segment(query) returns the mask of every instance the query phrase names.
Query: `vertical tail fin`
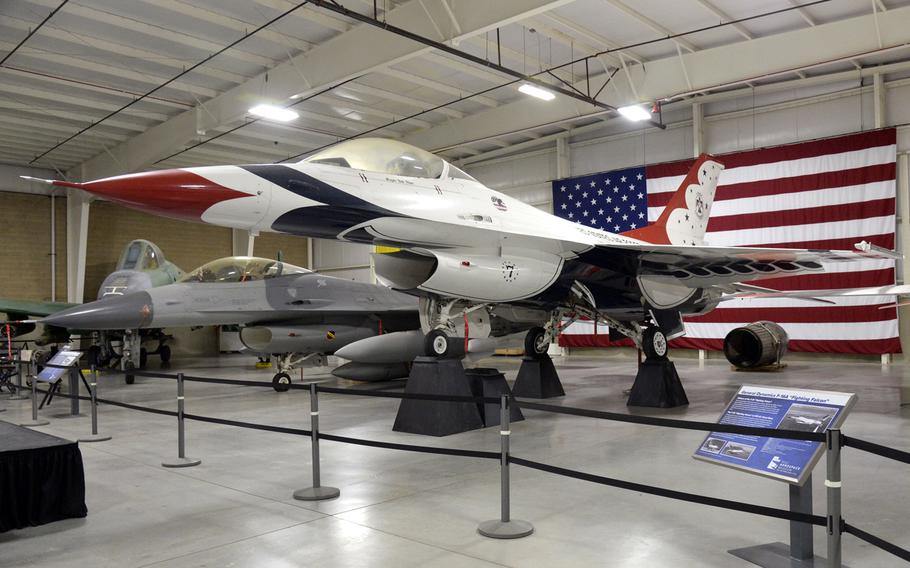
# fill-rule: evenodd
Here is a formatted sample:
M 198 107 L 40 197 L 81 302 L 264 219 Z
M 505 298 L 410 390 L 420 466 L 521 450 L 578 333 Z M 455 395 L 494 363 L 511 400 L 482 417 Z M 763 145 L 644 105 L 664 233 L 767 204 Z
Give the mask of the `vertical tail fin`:
M 655 244 L 700 245 L 704 244 L 704 235 L 707 227 L 719 177 L 724 165 L 707 154 L 702 154 L 695 162 L 658 219 L 651 225 L 623 233 L 626 236 Z

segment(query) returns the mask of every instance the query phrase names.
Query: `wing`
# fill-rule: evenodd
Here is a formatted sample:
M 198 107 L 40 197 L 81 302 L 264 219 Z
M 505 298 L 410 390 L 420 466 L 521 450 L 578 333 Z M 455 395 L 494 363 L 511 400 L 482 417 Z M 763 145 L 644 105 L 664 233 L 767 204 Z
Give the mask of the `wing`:
M 593 264 L 606 267 L 618 257 L 634 257 L 638 267 L 636 275 L 656 282 L 660 281 L 690 288 L 720 287 L 741 282 L 808 272 L 822 272 L 826 263 L 854 262 L 873 260 L 892 260 L 903 258 L 897 253 L 863 242 L 857 244 L 854 251 L 838 250 L 741 247 L 722 247 L 703 245 L 667 245 L 644 243 L 623 243 L 597 246 L 594 251 L 583 253 Z
M 5 299 L 0 299 L 0 312 L 7 314 L 11 320 L 16 319 L 24 319 L 30 316 L 45 317 L 76 305 L 71 303 L 30 301 Z

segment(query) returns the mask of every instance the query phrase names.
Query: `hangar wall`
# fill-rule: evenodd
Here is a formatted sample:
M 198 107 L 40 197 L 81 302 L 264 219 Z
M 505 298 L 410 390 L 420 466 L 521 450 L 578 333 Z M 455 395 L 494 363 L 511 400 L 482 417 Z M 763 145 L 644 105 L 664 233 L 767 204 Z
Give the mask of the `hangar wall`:
M 56 256 L 52 258 L 50 226 L 52 198 L 47 195 L 0 191 L 0 263 L 0 298 L 49 301 L 52 297 L 50 270 L 52 261 L 56 264 L 56 301 L 66 301 L 66 198 L 55 198 L 54 210 L 56 214 L 55 241 Z

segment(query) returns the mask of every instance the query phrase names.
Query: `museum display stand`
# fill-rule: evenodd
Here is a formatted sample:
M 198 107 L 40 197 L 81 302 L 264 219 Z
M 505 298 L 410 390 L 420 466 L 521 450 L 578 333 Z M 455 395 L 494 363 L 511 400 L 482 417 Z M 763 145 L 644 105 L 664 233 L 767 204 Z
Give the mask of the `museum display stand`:
M 481 428 L 484 426 L 480 408 L 475 402 L 465 402 L 433 400 L 402 399 L 393 427 L 394 431 L 437 436 L 443 436 Z M 405 388 L 405 394 L 413 394 L 474 397 L 470 381 L 460 359 L 446 358 L 441 359 L 420 356 L 415 359 Z
M 512 390 L 515 397 L 540 399 L 560 397 L 566 395 L 550 355 L 545 354 L 539 357 L 524 356 L 517 377 Z
M 638 372 L 631 390 L 627 405 L 632 406 L 660 408 L 672 408 L 690 404 L 673 362 L 664 358 L 648 358 L 639 365 Z

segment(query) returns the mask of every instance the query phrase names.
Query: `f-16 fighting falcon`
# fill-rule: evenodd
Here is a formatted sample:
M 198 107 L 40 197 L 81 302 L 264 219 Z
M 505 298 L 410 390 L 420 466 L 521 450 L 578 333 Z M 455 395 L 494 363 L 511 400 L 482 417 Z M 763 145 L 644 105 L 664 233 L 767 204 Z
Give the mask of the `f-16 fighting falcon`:
M 392 335 L 419 329 L 416 298 L 377 285 L 360 283 L 318 274 L 284 262 L 256 257 L 227 257 L 206 264 L 187 274 L 174 284 L 80 305 L 47 317 L 43 324 L 86 330 L 163 328 L 234 324 L 243 324 L 240 335 L 245 347 L 257 354 L 280 354 L 279 371 L 272 380 L 276 390 L 286 390 L 290 379 L 289 371 L 305 358 L 330 354 L 353 342 L 387 332 Z M 383 380 L 407 376 L 412 355 L 379 362 L 354 361 L 334 371 L 339 376 L 364 380 Z
M 293 164 L 196 167 L 140 173 L 81 183 L 46 181 L 54 185 L 81 189 L 128 206 L 160 215 L 253 231 L 266 231 L 398 247 L 400 252 L 375 255 L 375 272 L 388 286 L 419 296 L 419 313 L 427 354 L 444 357 L 456 350 L 466 334 L 472 338 L 495 337 L 526 330 L 526 352 L 542 355 L 564 321 L 582 316 L 601 321 L 630 338 L 649 356 L 664 357 L 668 340 L 684 334 L 682 316 L 709 312 L 724 299 L 747 296 L 816 298 L 840 295 L 887 295 L 908 293 L 910 286 L 896 286 L 872 289 L 784 292 L 744 283 L 775 275 L 824 270 L 824 263 L 896 258 L 897 254 L 863 242 L 850 251 L 710 246 L 703 242 L 718 180 L 724 167 L 719 160 L 704 154 L 697 160 L 657 221 L 649 226 L 617 235 L 556 217 L 489 188 L 445 160 L 416 147 L 386 139 L 364 138 L 345 141 Z

